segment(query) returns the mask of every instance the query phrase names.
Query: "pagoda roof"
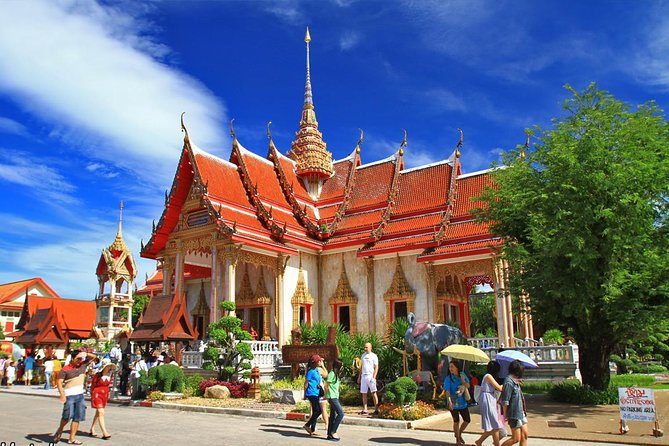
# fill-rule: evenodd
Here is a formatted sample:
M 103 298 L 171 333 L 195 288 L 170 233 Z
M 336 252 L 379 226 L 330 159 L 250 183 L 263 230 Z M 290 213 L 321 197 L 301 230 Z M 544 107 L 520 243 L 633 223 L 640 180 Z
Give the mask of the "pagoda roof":
M 85 339 L 93 336 L 96 322 L 96 301 L 89 301 L 36 296 L 30 294 L 26 299 L 17 328 L 15 342 L 26 345 L 45 344 L 66 344 L 70 338 Z
M 191 323 L 186 311 L 184 299 L 173 296 L 158 295 L 151 298 L 148 304 L 140 318 L 137 326 L 130 336 L 130 340 L 135 342 L 168 341 L 190 341 L 196 339 L 197 334 Z
M 42 278 L 37 277 L 3 284 L 0 284 L 0 304 L 7 303 L 22 295 L 25 296 L 30 288 L 36 285 L 40 286 L 47 292 L 49 296 L 56 298 L 61 298 Z
M 312 199 L 297 172 L 296 162 L 282 154 L 274 145 L 271 136 L 267 158 L 246 149 L 234 136 L 229 162 L 194 146 L 186 134 L 184 146 L 172 187 L 166 197 L 166 206 L 151 238 L 142 251 L 142 257 L 157 258 L 164 248 L 179 218 L 188 194 L 194 182 L 204 185 L 200 199 L 219 228 L 219 234 L 233 242 L 272 252 L 296 255 L 300 247 L 321 251 L 351 247 L 361 256 L 418 249 L 433 250 L 443 245 L 469 240 L 490 238 L 487 226 L 473 223 L 472 209 L 483 206 L 483 202 L 470 200 L 492 184 L 489 170 L 461 175 L 460 160 L 455 154 L 444 160 L 408 169 L 404 169 L 404 143 L 396 153 L 384 159 L 365 164 L 360 159 L 360 143 L 348 157 L 333 162 L 333 175 L 325 180 L 318 200 Z M 464 221 L 472 221 L 466 225 L 448 226 Z

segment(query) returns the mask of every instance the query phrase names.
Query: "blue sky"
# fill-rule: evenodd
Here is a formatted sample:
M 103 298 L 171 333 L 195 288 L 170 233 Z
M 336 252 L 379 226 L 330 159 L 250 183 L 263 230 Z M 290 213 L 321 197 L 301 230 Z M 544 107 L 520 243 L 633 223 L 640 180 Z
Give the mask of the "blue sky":
M 140 239 L 149 239 L 152 219 L 158 219 L 162 211 L 164 190 L 170 187 L 182 145 L 179 117 L 183 111 L 191 139 L 204 150 L 228 158 L 230 149 L 229 120 L 234 117 L 237 136 L 245 147 L 263 155 L 267 152 L 266 123 L 271 120 L 275 143 L 285 153 L 299 124 L 305 79 L 305 26 L 310 25 L 312 83 L 319 126 L 335 159 L 347 156 L 354 148 L 361 127 L 365 132 L 363 162 L 376 161 L 396 151 L 405 128 L 409 134 L 405 160 L 409 167 L 447 158 L 458 141 L 458 126 L 466 133 L 462 161 L 465 173 L 487 168 L 503 150 L 524 142 L 523 129 L 535 125 L 549 127 L 567 94 L 564 83 L 582 89 L 592 81 L 633 106 L 653 99 L 665 110 L 669 99 L 669 7 L 661 2 L 607 1 L 334 1 L 106 2 L 59 0 L 55 1 L 0 1 L 0 194 L 0 284 L 40 275 L 64 297 L 93 298 L 97 288 L 95 269 L 101 249 L 112 242 L 116 232 L 119 200 L 124 199 L 124 235 L 140 267 L 139 283 L 155 264 L 139 258 Z

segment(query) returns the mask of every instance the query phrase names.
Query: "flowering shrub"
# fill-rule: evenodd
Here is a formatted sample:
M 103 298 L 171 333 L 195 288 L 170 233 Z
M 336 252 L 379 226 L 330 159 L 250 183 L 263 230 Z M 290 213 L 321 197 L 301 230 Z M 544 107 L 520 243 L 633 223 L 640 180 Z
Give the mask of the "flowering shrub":
M 393 404 L 383 404 L 379 406 L 379 417 L 384 419 L 407 420 L 418 420 L 435 414 L 436 412 L 433 405 L 420 401 L 415 402 L 404 406 L 400 406 Z
M 229 382 L 225 381 L 221 381 L 213 379 L 208 379 L 200 382 L 198 388 L 201 394 L 204 394 L 207 388 L 216 385 L 221 385 L 227 387 L 230 391 L 231 397 L 236 398 L 245 398 L 247 394 L 249 387 L 249 383 L 242 381 L 235 381 Z
M 156 390 L 156 391 L 149 392 L 148 399 L 152 401 L 157 401 L 164 400 L 165 398 L 164 393 Z

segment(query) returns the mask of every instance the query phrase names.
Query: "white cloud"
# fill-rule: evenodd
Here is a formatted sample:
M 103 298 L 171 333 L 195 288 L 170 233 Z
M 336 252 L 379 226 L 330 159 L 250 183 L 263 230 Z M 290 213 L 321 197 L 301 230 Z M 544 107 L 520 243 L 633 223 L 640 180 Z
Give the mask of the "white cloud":
M 76 144 L 76 148 L 90 156 L 142 174 L 148 164 L 152 167 L 151 182 L 162 185 L 170 182 L 181 142 L 179 115 L 185 110 L 189 133 L 203 147 L 228 147 L 224 130 L 225 110 L 221 101 L 196 79 L 169 66 L 159 59 L 169 54 L 169 49 L 148 37 L 152 26 L 127 14 L 91 1 L 27 2 L 0 2 L 0 15 L 4 18 L 0 33 L 0 90 L 15 100 L 25 109 L 54 127 L 52 135 Z
M 14 120 L 8 118 L 0 117 L 0 133 L 4 133 L 13 134 L 21 136 L 28 137 L 29 133 L 24 125 Z
M 341 35 L 339 42 L 340 50 L 345 51 L 355 48 L 359 44 L 362 39 L 362 35 L 358 32 L 354 31 L 348 31 Z
M 104 178 L 109 179 L 117 177 L 119 174 L 119 172 L 112 169 L 108 166 L 102 163 L 94 162 L 95 163 L 90 163 L 84 168 L 88 171 L 96 174 Z
M 648 15 L 644 33 L 633 50 L 632 63 L 626 59 L 622 67 L 630 74 L 642 82 L 669 90 L 669 18 L 666 7 L 659 7 L 659 9 L 653 9 L 654 14 Z
M 300 7 L 299 0 L 280 0 L 278 1 L 264 3 L 264 10 L 269 13 L 286 22 L 292 24 L 301 24 L 304 20 L 304 14 Z
M 28 187 L 41 199 L 49 201 L 53 201 L 64 204 L 72 204 L 77 202 L 77 198 L 72 195 L 76 188 L 60 172 L 46 164 L 35 160 L 33 156 L 27 154 L 14 151 L 10 152 L 4 148 L 0 163 L 0 181 L 4 181 Z

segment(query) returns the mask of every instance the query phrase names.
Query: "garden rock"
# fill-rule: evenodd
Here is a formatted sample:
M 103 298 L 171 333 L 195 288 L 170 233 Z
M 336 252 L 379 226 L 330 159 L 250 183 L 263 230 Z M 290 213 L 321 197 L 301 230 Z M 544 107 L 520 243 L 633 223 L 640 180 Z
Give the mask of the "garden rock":
M 216 385 L 207 388 L 204 395 L 205 398 L 220 399 L 226 399 L 230 398 L 230 391 L 227 387 L 220 385 Z
M 303 391 L 299 390 L 273 389 L 271 388 L 272 402 L 287 404 L 295 404 L 299 401 L 303 400 Z

